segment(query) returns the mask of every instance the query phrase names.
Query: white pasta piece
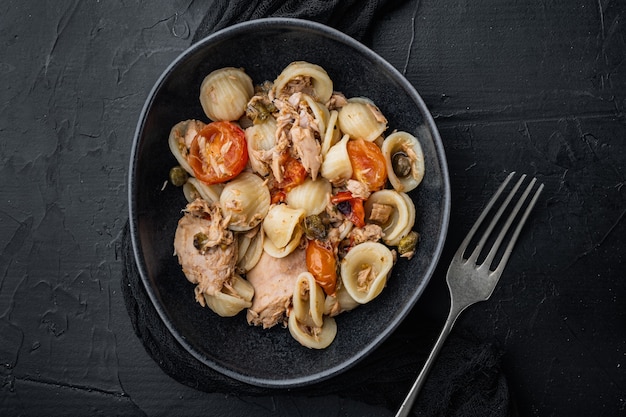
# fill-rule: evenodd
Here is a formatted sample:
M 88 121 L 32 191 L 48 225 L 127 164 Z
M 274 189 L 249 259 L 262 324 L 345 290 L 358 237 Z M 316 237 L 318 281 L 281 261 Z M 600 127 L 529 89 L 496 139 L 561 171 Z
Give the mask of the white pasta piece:
M 346 290 L 354 300 L 362 304 L 369 302 L 380 294 L 386 284 L 387 278 L 393 266 L 393 254 L 386 246 L 380 243 L 368 241 L 354 246 L 346 255 L 341 263 L 341 278 Z
M 341 133 L 337 124 L 338 110 L 332 110 L 329 115 L 328 123 L 324 135 L 321 146 L 321 152 L 323 157 L 328 153 L 329 149 L 339 141 L 341 137 Z
M 229 285 L 225 285 L 220 292 L 210 295 L 204 293 L 204 299 L 208 307 L 217 314 L 222 317 L 230 317 L 234 316 L 244 309 L 251 307 L 254 293 L 254 287 L 247 281 L 238 275 L 234 275 Z
M 386 189 L 373 192 L 364 204 L 366 222 L 376 223 L 382 227 L 383 231 L 383 240 L 387 245 L 394 246 L 410 231 L 413 226 L 415 219 L 415 206 L 411 199 L 404 193 L 400 193 L 394 190 Z M 384 209 L 386 218 L 380 219 L 376 213 L 380 208 Z
M 196 120 L 190 119 L 177 123 L 171 130 L 168 139 L 168 143 L 170 150 L 181 167 L 190 174 L 194 175 L 193 170 L 187 161 L 187 157 L 189 153 L 189 149 L 193 140 L 206 124 Z
M 297 209 L 303 209 L 306 216 L 319 214 L 325 210 L 329 202 L 332 191 L 332 187 L 329 181 L 324 178 L 319 178 L 315 180 L 307 178 L 303 183 L 291 189 L 286 196 L 286 202 L 288 206 Z
M 195 186 L 191 183 L 190 184 L 189 179 L 188 179 L 186 183 L 182 186 L 183 194 L 188 203 L 189 203 L 201 197 Z
M 317 101 L 312 97 L 305 93 L 302 97 L 310 109 L 314 117 L 317 126 L 313 129 L 319 133 L 320 140 L 324 137 L 327 125 L 330 117 L 330 113 L 326 106 Z
M 274 87 L 277 97 L 285 93 L 289 95 L 293 92 L 298 91 L 302 91 L 313 96 L 318 101 L 325 104 L 331 97 L 333 90 L 333 85 L 332 81 L 325 70 L 318 65 L 302 61 L 295 61 L 288 65 L 279 75 L 274 82 Z M 306 86 L 302 90 L 303 84 L 310 80 L 312 91 L 307 91 Z
M 277 125 L 276 120 L 272 117 L 260 123 L 255 124 L 245 129 L 245 135 L 250 164 L 253 170 L 260 175 L 267 176 L 271 170 L 270 166 L 271 160 L 271 151 L 276 142 L 276 129 Z
M 325 298 L 324 309 L 324 314 L 333 317 L 343 312 L 350 311 L 361 305 L 361 304 L 354 300 L 350 295 L 345 288 L 345 286 L 341 285 L 337 289 L 334 295 L 328 296 Z
M 338 119 L 338 125 L 340 129 L 344 134 L 348 134 L 351 138 L 359 138 L 367 141 L 372 142 L 382 135 L 387 128 L 387 121 L 380 111 L 371 100 L 364 98 L 353 98 L 348 100 L 348 103 L 339 110 Z
M 353 170 L 347 151 L 347 144 L 350 139 L 348 135 L 344 135 L 340 141 L 330 148 L 323 161 L 320 172 L 323 177 L 334 183 L 351 178 Z
M 238 254 L 237 269 L 243 273 L 246 273 L 256 265 L 260 259 L 263 252 L 263 243 L 265 235 L 259 225 L 259 228 L 252 238 L 248 233 L 241 233 L 238 237 L 238 248 L 239 252 Z
M 280 248 L 273 244 L 273 243 L 270 239 L 266 238 L 263 241 L 263 249 L 266 253 L 275 258 L 283 258 L 285 257 L 297 249 L 300 244 L 301 239 L 303 234 L 303 228 L 299 225 L 297 225 L 290 240 L 286 246 Z
M 286 204 L 279 204 L 271 206 L 263 222 L 263 229 L 268 240 L 277 248 L 283 248 L 289 244 L 300 225 L 301 220 L 305 217 L 306 211 L 301 208 L 293 208 Z
M 323 289 L 317 284 L 313 275 L 309 272 L 302 272 L 297 278 L 292 299 L 293 308 L 290 314 L 295 316 L 298 321 L 302 323 L 312 322 L 317 327 L 322 327 L 323 323 L 324 303 L 325 301 Z
M 384 140 L 381 149 L 385 158 L 388 176 L 390 182 L 394 189 L 400 192 L 408 192 L 416 188 L 421 182 L 425 172 L 424 157 L 422 148 L 418 140 L 415 136 L 403 131 L 399 131 L 391 134 Z M 403 158 L 410 163 L 410 169 L 406 172 L 398 172 L 394 165 L 398 166 L 398 161 L 394 162 L 397 157 Z
M 248 102 L 254 93 L 254 89 L 252 80 L 242 69 L 230 67 L 225 67 L 212 72 L 204 78 L 200 88 L 200 102 L 207 117 L 213 121 L 232 121 L 237 120 L 244 114 Z
M 313 349 L 324 349 L 330 345 L 336 337 L 337 331 L 337 326 L 334 318 L 326 316 L 323 319 L 323 324 L 321 327 L 313 326 L 309 323 L 302 323 L 296 319 L 295 315 L 289 315 L 288 328 L 290 333 L 294 339 L 304 346 Z
M 215 184 L 209 185 L 204 183 L 193 177 L 191 177 L 186 181 L 193 186 L 201 198 L 210 203 L 214 203 L 219 201 L 221 193 L 224 188 L 224 184 Z
M 260 223 L 268 212 L 270 204 L 270 195 L 269 190 L 263 179 L 253 173 L 244 171 L 235 178 L 226 184 L 220 196 L 220 205 L 224 214 L 225 218 L 230 217 L 229 229 L 236 231 L 246 231 L 252 229 Z

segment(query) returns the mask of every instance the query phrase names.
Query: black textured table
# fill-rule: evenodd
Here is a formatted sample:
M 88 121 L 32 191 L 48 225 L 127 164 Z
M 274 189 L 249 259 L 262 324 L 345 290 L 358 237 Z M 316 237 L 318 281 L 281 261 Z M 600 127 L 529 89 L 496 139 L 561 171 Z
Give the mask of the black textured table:
M 452 189 L 452 211 L 447 242 L 438 271 L 401 330 L 442 327 L 449 304 L 444 274 L 452 255 L 489 196 L 508 172 L 516 170 L 537 176 L 546 187 L 491 300 L 467 310 L 452 330 L 498 346 L 511 400 L 511 413 L 525 416 L 626 415 L 626 147 L 626 5 L 620 1 L 431 1 L 407 0 L 379 15 L 364 42 L 403 73 L 422 95 L 440 130 L 448 159 Z M 392 416 L 398 404 L 374 404 L 352 397 L 268 391 L 265 395 L 243 396 L 204 392 L 174 379 L 147 353 L 131 324 L 122 293 L 121 239 L 127 218 L 127 176 L 131 142 L 142 104 L 161 71 L 188 46 L 211 4 L 189 1 L 143 3 L 106 1 L 4 2 L 0 9 L 0 363 L 0 415 L 152 415 L 313 416 L 342 415 Z M 392 387 L 400 397 L 409 386 Z

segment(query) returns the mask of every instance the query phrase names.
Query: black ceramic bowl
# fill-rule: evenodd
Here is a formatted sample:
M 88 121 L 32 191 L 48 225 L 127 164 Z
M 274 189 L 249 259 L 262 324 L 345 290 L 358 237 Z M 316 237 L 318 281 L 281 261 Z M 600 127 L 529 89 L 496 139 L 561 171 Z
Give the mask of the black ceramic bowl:
M 166 69 L 149 94 L 139 120 L 132 149 L 129 180 L 130 229 L 137 265 L 144 285 L 162 320 L 183 347 L 204 364 L 235 379 L 259 386 L 274 387 L 297 387 L 326 379 L 353 366 L 386 339 L 410 311 L 430 279 L 440 255 L 447 230 L 450 204 L 449 180 L 443 146 L 432 117 L 418 94 L 406 79 L 388 63 L 372 51 L 346 35 L 320 24 L 294 19 L 263 19 L 236 25 L 216 33 L 193 45 L 183 53 Z M 292 338 L 287 330 L 278 326 L 267 330 L 247 325 L 244 312 L 232 318 L 222 318 L 195 302 L 192 284 L 186 280 L 173 253 L 173 237 L 185 201 L 181 190 L 170 185 L 163 188 L 169 169 L 177 163 L 169 151 L 167 140 L 171 127 L 179 121 L 194 118 L 207 121 L 197 97 L 203 77 L 214 70 L 226 66 L 243 67 L 256 83 L 274 79 L 289 62 L 303 60 L 321 65 L 328 72 L 337 90 L 350 96 L 367 96 L 375 102 L 388 119 L 390 128 L 411 132 L 420 139 L 425 157 L 426 173 L 422 184 L 410 194 L 416 205 L 417 213 L 415 228 L 422 235 L 417 254 L 412 260 L 398 262 L 384 291 L 372 302 L 337 317 L 338 333 L 333 343 L 324 350 L 308 350 Z

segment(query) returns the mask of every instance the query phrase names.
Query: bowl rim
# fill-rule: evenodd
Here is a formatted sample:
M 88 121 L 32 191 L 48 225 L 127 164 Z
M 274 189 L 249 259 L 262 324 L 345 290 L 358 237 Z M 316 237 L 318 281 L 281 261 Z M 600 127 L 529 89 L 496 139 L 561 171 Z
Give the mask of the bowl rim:
M 129 228 L 133 254 L 136 266 L 143 285 L 163 324 L 182 347 L 203 364 L 224 375 L 244 383 L 267 388 L 292 388 L 310 385 L 330 378 L 351 368 L 367 356 L 394 332 L 400 324 L 407 316 L 423 293 L 434 273 L 442 253 L 448 231 L 451 203 L 451 196 L 449 174 L 443 143 L 433 118 L 422 98 L 410 82 L 391 64 L 371 49 L 348 35 L 327 25 L 313 21 L 296 18 L 270 17 L 241 22 L 215 32 L 193 43 L 182 52 L 166 67 L 152 87 L 142 108 L 133 137 L 130 156 L 128 182 L 128 192 Z M 364 54 L 391 74 L 417 105 L 423 116 L 423 123 L 431 134 L 441 171 L 442 193 L 442 206 L 440 234 L 436 238 L 434 254 L 424 274 L 424 282 L 401 308 L 393 321 L 367 345 L 359 349 L 357 353 L 346 360 L 324 370 L 304 376 L 281 379 L 272 379 L 248 376 L 222 366 L 205 357 L 177 331 L 152 286 L 142 253 L 140 239 L 138 235 L 138 223 L 134 183 L 138 161 L 137 151 L 148 113 L 157 95 L 171 73 L 180 63 L 206 45 L 258 27 L 269 27 L 281 29 L 310 30 L 344 44 Z

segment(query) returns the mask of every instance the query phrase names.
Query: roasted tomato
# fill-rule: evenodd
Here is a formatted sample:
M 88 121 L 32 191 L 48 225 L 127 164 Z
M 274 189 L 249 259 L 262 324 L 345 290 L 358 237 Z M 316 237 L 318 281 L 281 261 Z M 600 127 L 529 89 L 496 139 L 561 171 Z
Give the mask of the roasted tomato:
M 353 179 L 358 180 L 367 185 L 370 191 L 378 190 L 384 187 L 387 179 L 386 164 L 385 159 L 381 150 L 375 143 L 366 141 L 362 139 L 354 139 L 347 142 L 347 151 L 353 170 Z
M 284 167 L 283 180 L 278 185 L 279 188 L 285 191 L 289 191 L 296 186 L 302 184 L 305 180 L 307 176 L 307 171 L 299 160 L 293 157 L 288 154 L 284 154 L 281 159 L 283 160 L 281 165 Z
M 188 160 L 196 178 L 208 184 L 222 183 L 235 177 L 245 168 L 248 158 L 247 146 L 244 131 L 233 123 L 225 121 L 220 121 L 207 124 L 194 139 L 191 145 Z
M 310 240 L 306 248 L 306 263 L 308 271 L 313 275 L 316 281 L 327 295 L 334 295 L 336 290 L 337 275 L 336 270 L 337 264 L 333 249 L 330 245 L 318 240 Z
M 336 205 L 340 212 L 357 227 L 365 227 L 365 213 L 363 199 L 355 197 L 348 191 L 341 191 L 331 197 L 331 202 Z

